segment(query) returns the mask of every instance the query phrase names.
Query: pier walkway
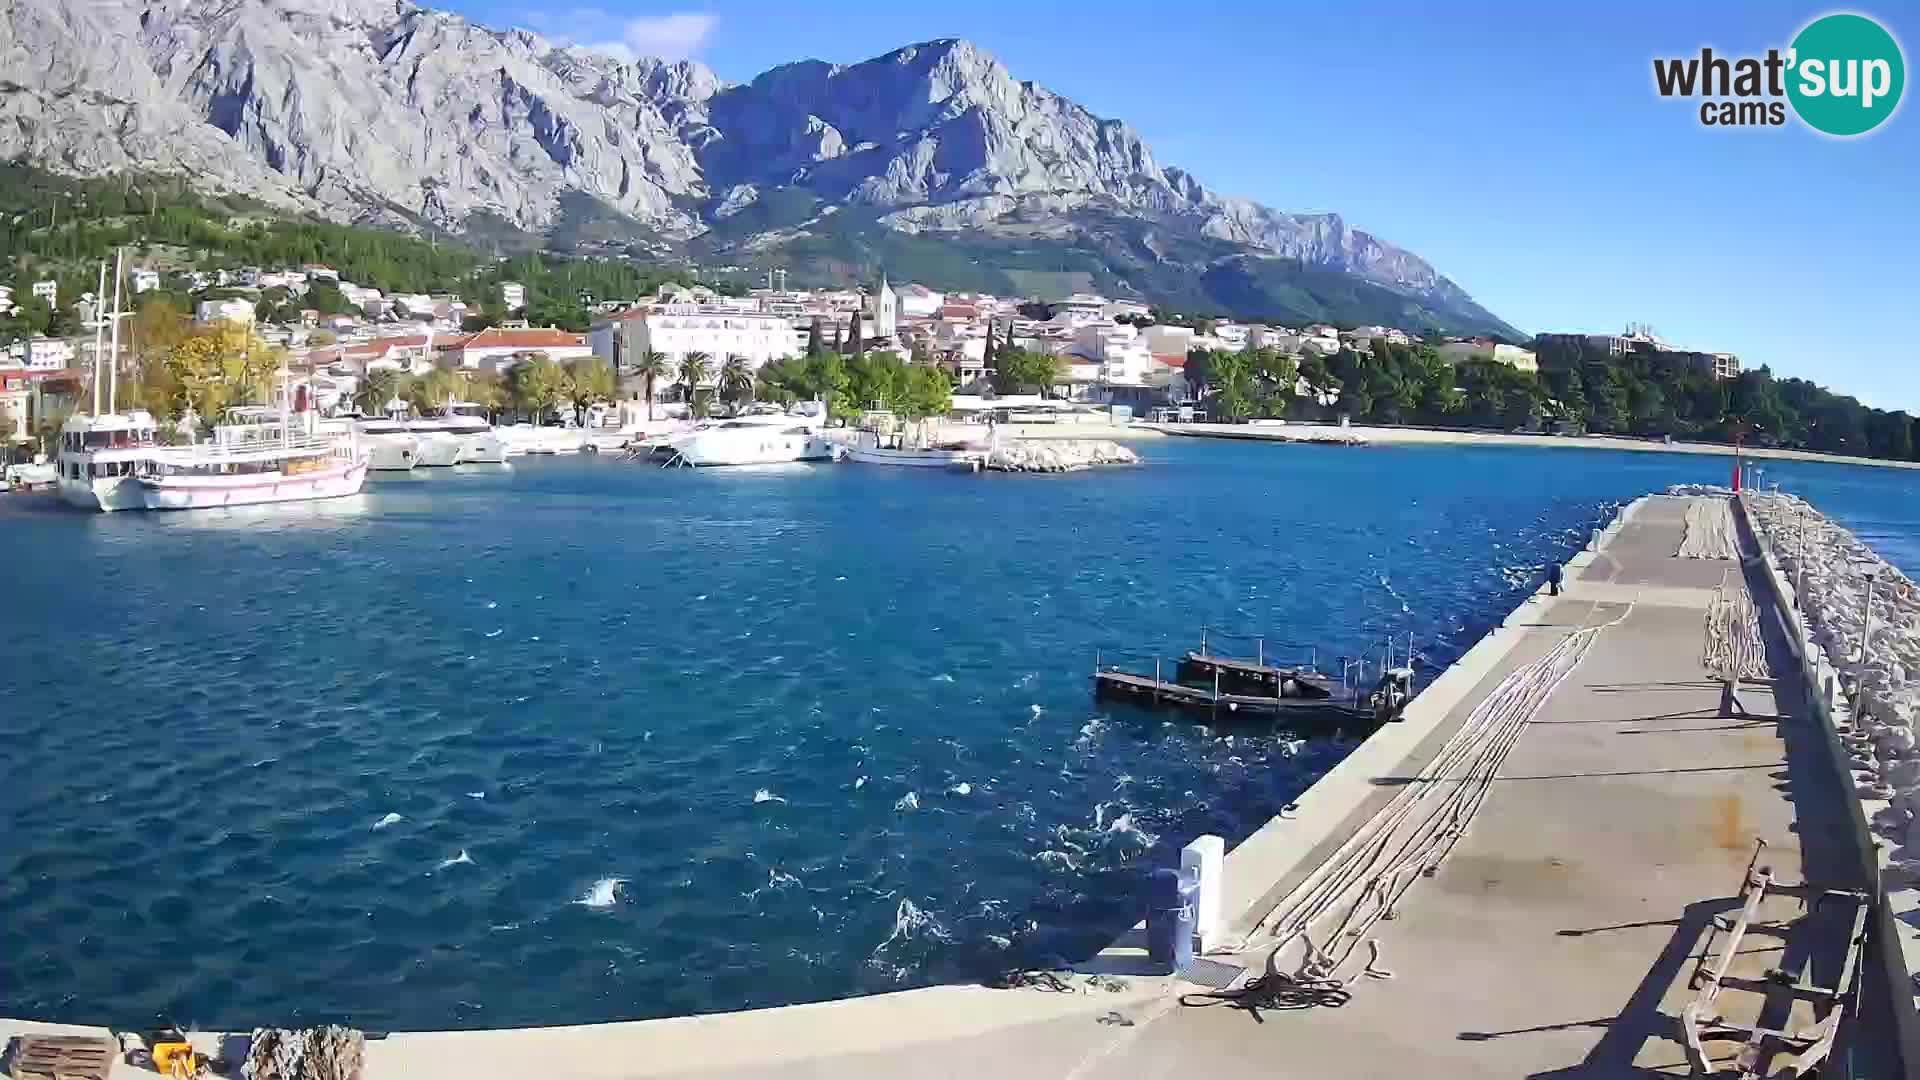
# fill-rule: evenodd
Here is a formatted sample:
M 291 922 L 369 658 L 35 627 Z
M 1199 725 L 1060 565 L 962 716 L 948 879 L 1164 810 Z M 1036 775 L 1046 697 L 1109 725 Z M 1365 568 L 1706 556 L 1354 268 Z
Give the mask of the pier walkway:
M 1677 559 L 1688 499 L 1647 498 L 1615 537 L 1550 600 L 1542 597 L 1521 638 L 1399 771 L 1410 776 L 1501 678 L 1577 629 L 1614 621 L 1534 717 L 1502 765 L 1486 803 L 1434 877 L 1415 883 L 1395 918 L 1374 928 L 1391 980 L 1359 979 L 1345 1007 L 1265 1013 L 1262 1023 L 1231 1007 L 1181 1008 L 1167 1012 L 1088 1077 L 1538 1077 L 1687 1075 L 1678 1022 L 1696 960 L 1709 948 L 1712 918 L 1738 915 L 1735 897 L 1758 838 L 1768 844 L 1762 859 L 1783 878 L 1860 888 L 1845 854 L 1852 851 L 1837 776 L 1824 762 L 1793 665 L 1771 620 L 1761 619 L 1773 677 L 1730 688 L 1703 666 L 1706 614 L 1717 586 L 1743 587 L 1742 566 L 1734 559 Z M 1779 942 L 1748 938 L 1732 970 L 1756 976 L 1780 962 Z M 1390 773 L 1373 778 L 1384 790 L 1396 782 Z

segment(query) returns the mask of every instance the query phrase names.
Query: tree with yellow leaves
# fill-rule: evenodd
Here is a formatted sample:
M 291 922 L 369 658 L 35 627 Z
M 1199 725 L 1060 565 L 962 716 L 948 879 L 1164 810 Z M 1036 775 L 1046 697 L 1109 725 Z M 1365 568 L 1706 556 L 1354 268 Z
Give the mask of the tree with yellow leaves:
M 265 402 L 271 391 L 273 378 L 284 360 L 280 352 L 252 334 L 250 328 L 229 321 L 197 329 L 180 340 L 164 355 L 163 371 L 142 380 L 143 391 L 153 391 L 160 400 L 148 400 L 148 407 L 165 416 L 174 416 L 189 408 L 206 423 L 216 419 L 228 406 Z

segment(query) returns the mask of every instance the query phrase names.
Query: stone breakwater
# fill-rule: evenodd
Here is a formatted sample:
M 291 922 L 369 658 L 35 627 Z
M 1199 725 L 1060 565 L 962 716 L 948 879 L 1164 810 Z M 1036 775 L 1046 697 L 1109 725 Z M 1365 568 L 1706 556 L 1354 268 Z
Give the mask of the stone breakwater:
M 1916 720 L 1920 710 L 1920 588 L 1851 533 L 1792 495 L 1761 494 L 1747 496 L 1751 518 L 1765 536 L 1798 596 L 1813 644 L 1825 654 L 1854 704 L 1855 724 L 1842 735 L 1862 798 L 1890 803 L 1873 816 L 1872 827 L 1900 847 L 1892 856 L 1911 875 L 1920 877 L 1920 748 L 1916 744 Z
M 1100 465 L 1130 465 L 1139 463 L 1139 457 L 1133 450 L 1110 440 L 1049 440 L 1014 441 L 1002 444 L 988 454 L 984 466 L 991 470 L 1011 472 L 1063 472 L 1076 471 Z

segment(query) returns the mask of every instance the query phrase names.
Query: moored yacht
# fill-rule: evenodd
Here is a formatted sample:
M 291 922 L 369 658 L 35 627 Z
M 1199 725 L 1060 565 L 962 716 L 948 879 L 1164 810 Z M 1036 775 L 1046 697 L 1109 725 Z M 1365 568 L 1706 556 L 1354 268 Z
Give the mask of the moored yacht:
M 353 427 L 367 450 L 370 470 L 381 472 L 410 471 L 418 463 L 417 440 L 405 422 L 384 419 L 358 421 Z
M 106 511 L 145 508 L 145 494 L 135 478 L 159 450 L 154 417 L 140 409 L 124 414 L 112 413 L 101 415 L 74 414 L 63 424 L 56 464 L 59 494 L 65 502 L 84 509 Z
M 838 452 L 837 445 L 822 435 L 817 417 L 779 413 L 761 413 L 714 421 L 673 439 L 668 443 L 678 462 L 698 466 L 762 464 L 833 460 Z
M 506 462 L 506 443 L 495 430 L 488 417 L 486 407 L 472 402 L 449 401 L 442 416 L 437 419 L 442 428 L 459 442 L 457 463 L 464 464 L 477 463 L 494 464 Z

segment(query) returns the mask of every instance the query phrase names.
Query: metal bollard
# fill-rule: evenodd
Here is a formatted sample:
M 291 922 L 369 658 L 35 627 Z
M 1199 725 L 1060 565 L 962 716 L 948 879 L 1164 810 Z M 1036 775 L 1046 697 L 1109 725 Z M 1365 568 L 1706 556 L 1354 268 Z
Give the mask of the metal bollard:
M 1147 926 L 1149 959 L 1175 972 L 1183 971 L 1193 961 L 1194 896 L 1198 885 L 1177 870 L 1165 868 L 1153 871 L 1150 881 Z

